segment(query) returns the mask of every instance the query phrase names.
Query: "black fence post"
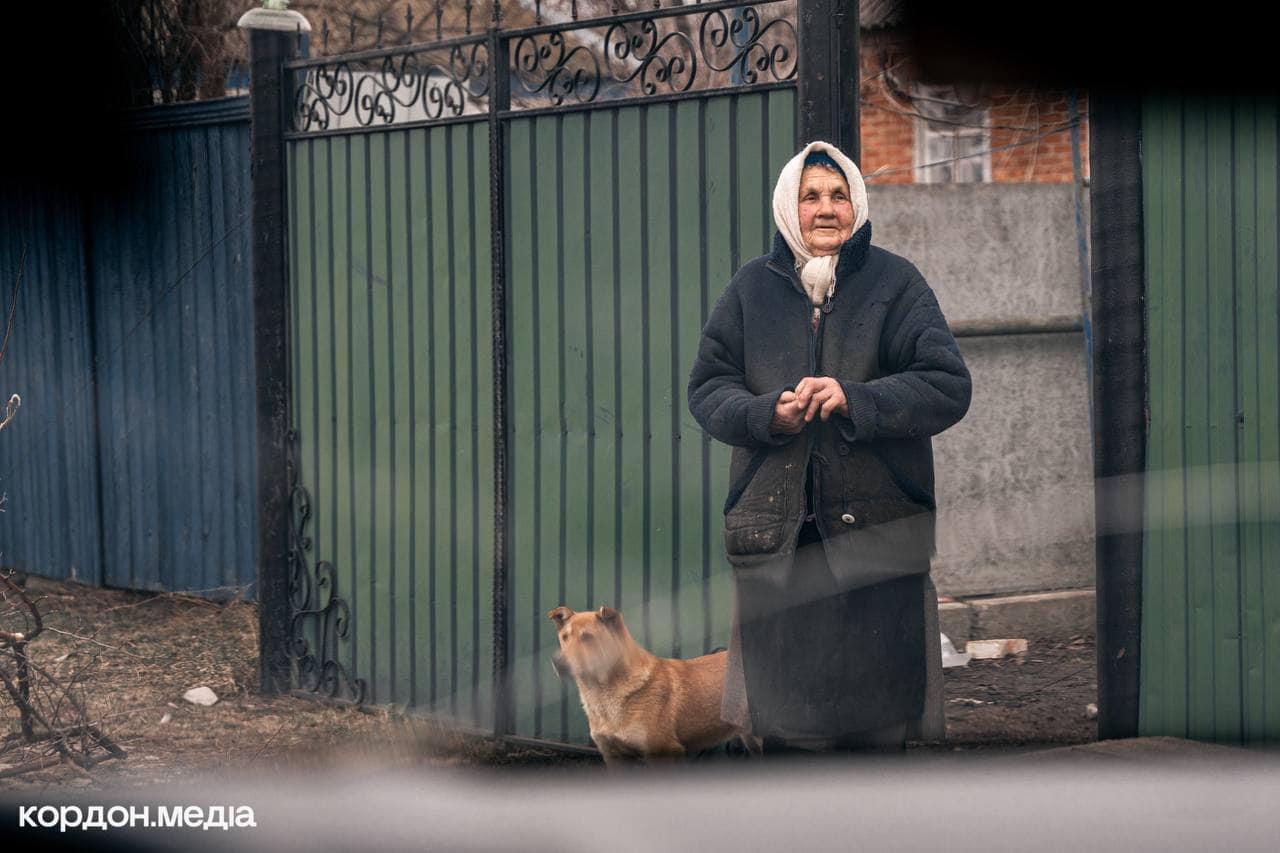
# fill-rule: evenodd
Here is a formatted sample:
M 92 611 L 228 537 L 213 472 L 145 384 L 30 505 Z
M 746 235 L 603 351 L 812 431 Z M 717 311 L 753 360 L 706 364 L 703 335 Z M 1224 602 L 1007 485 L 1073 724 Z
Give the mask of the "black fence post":
M 821 139 L 836 145 L 860 166 L 859 71 L 859 0 L 798 0 L 798 38 L 797 93 L 799 117 L 797 146 L 802 146 L 812 140 Z
M 509 561 L 508 428 L 507 358 L 508 344 L 505 249 L 507 208 L 505 198 L 507 160 L 502 113 L 510 107 L 510 83 L 508 69 L 508 43 L 497 29 L 498 12 L 495 6 L 494 26 L 489 35 L 489 137 L 492 288 L 494 473 L 493 675 L 494 681 L 494 735 L 509 734 L 513 729 L 514 710 L 511 695 L 509 664 L 514 647 L 510 629 L 510 588 L 506 580 Z
M 289 659 L 290 607 L 289 561 L 290 539 L 289 433 L 290 423 L 289 307 L 286 219 L 284 62 L 296 55 L 299 34 L 311 31 L 302 15 L 281 9 L 263 8 L 248 11 L 237 24 L 248 31 L 250 55 L 252 281 L 254 320 L 254 358 L 256 391 L 257 545 L 261 691 L 269 693 L 286 691 L 292 686 Z
M 1142 98 L 1090 91 L 1091 231 L 1092 240 L 1094 445 L 1096 549 L 1098 736 L 1103 739 L 1137 736 L 1138 730 L 1146 422 L 1147 397 L 1142 168 L 1140 154 Z

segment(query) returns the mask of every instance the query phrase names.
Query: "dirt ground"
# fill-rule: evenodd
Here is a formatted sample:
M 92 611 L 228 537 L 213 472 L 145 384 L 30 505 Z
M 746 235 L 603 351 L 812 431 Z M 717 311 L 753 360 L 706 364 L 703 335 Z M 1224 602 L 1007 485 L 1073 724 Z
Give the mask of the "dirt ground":
M 998 660 L 971 660 L 967 666 L 945 669 L 947 740 L 945 747 L 953 750 L 997 748 L 1014 746 L 1082 744 L 1097 739 L 1096 721 L 1088 716 L 1087 706 L 1097 701 L 1095 652 L 1092 637 L 1078 637 L 1066 642 L 1029 639 L 1028 653 Z
M 65 785 L 87 788 L 162 783 L 259 769 L 324 767 L 340 761 L 375 768 L 434 766 L 566 767 L 597 763 L 597 759 L 459 735 L 421 718 L 387 711 L 331 707 L 306 698 L 255 694 L 257 674 L 257 606 L 241 601 L 219 604 L 188 596 L 104 590 L 31 578 L 26 589 L 45 615 L 47 631 L 29 646 L 31 657 L 64 682 L 79 678 L 90 715 L 127 753 L 127 759 L 102 762 L 87 773 L 65 764 L 0 780 L 0 789 L 17 790 Z M 1095 739 L 1096 725 L 1086 715 L 1086 704 L 1096 701 L 1093 647 L 1088 638 L 1066 643 L 1032 642 L 1027 655 L 998 661 L 978 661 L 946 671 L 948 743 L 913 747 L 920 751 L 984 749 L 1082 743 Z M 201 684 L 213 690 L 220 700 L 209 708 L 184 702 L 182 693 Z M 0 774 L 32 758 L 0 741 Z M 17 715 L 6 701 L 0 704 L 0 735 L 17 730 Z

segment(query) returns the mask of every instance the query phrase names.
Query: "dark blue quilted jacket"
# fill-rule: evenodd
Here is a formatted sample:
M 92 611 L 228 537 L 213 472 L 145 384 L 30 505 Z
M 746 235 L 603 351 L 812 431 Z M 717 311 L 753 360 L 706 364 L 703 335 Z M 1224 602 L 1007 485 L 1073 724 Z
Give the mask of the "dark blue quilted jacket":
M 834 296 L 824 308 L 817 331 L 811 326 L 812 306 L 795 273 L 794 256 L 780 233 L 775 235 L 772 253 L 746 262 L 718 299 L 706 323 L 688 385 L 688 403 L 693 416 L 712 437 L 733 446 L 730 489 L 725 506 L 725 543 L 730 560 L 740 567 L 792 548 L 806 512 L 806 477 L 812 467 L 812 508 L 834 567 L 845 564 L 851 586 L 899 575 L 903 560 L 916 566 L 933 551 L 934 527 L 932 437 L 959 421 L 970 405 L 970 376 L 932 290 L 910 261 L 870 244 L 871 228 L 869 221 L 841 248 Z M 849 404 L 849 416 L 835 415 L 825 423 L 816 419 L 799 435 L 774 435 L 768 431 L 777 398 L 809 374 L 839 379 Z

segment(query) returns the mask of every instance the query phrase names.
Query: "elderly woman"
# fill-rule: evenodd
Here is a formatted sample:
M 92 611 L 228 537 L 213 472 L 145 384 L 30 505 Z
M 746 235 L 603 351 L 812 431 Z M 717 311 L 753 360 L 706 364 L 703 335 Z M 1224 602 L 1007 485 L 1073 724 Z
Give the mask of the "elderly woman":
M 766 749 L 901 748 L 909 724 L 924 714 L 927 669 L 940 681 L 936 626 L 927 644 L 926 626 L 937 622 L 929 575 L 935 524 L 931 438 L 962 418 L 970 401 L 970 377 L 930 287 L 911 262 L 872 245 L 865 186 L 856 165 L 833 145 L 813 141 L 783 167 L 772 198 L 776 233 L 771 253 L 745 263 L 720 296 L 705 326 L 688 387 L 689 410 L 710 435 L 733 447 L 724 525 L 725 550 L 734 569 L 735 608 L 722 716 L 765 740 Z

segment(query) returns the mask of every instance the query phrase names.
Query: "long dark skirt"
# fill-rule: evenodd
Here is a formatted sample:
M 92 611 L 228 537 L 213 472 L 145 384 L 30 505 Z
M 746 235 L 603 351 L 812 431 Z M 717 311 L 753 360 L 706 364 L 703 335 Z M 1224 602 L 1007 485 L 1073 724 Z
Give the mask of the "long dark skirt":
M 736 573 L 739 613 L 737 640 L 752 733 L 762 736 L 789 739 L 840 738 L 921 718 L 924 708 L 927 663 L 924 606 L 927 575 L 923 573 L 853 590 L 842 590 L 837 586 L 815 528 L 809 523 L 802 530 L 794 560 L 782 573 L 754 578 L 751 571 Z

